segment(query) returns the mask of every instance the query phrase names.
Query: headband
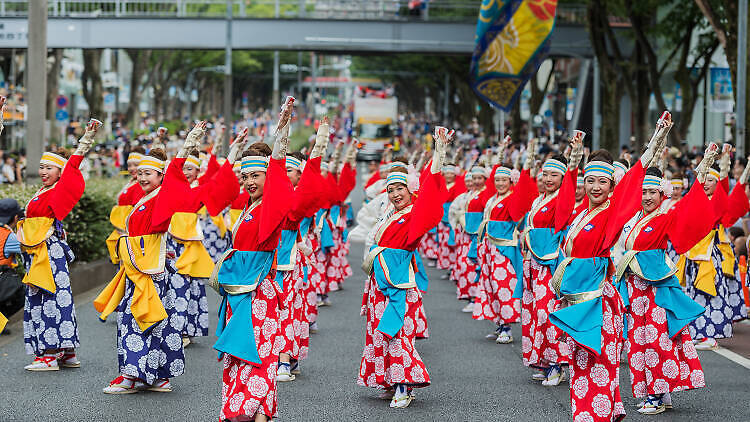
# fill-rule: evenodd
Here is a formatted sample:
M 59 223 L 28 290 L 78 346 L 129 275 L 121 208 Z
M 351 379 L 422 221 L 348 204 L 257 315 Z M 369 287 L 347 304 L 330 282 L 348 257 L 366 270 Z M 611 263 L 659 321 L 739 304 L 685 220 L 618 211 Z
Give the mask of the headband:
M 448 165 L 444 165 L 442 169 L 442 173 L 458 173 L 457 168 L 455 165 L 449 164 Z
M 662 190 L 662 179 L 654 175 L 645 175 L 642 185 L 643 190 L 648 188 L 653 189 Z
M 390 164 L 389 170 L 393 170 L 396 168 L 401 168 L 405 170 L 407 170 L 407 165 L 404 163 L 399 161 L 395 161 Z
M 241 161 L 235 161 L 233 165 L 233 170 L 240 169 L 241 169 Z
M 489 176 L 489 171 L 484 167 L 479 166 L 475 166 L 471 168 L 470 173 L 473 175 L 478 175 L 488 179 Z
M 671 179 L 670 183 L 675 187 L 684 187 L 684 184 L 683 179 Z
M 285 165 L 287 169 L 292 169 L 297 170 L 301 172 L 303 169 L 304 163 L 305 162 L 293 156 L 289 156 L 286 156 L 286 163 Z
M 707 178 L 708 177 L 714 177 L 717 181 L 720 180 L 720 175 L 718 171 L 712 168 L 710 168 L 708 172 Z
M 387 187 L 392 184 L 398 183 L 402 183 L 408 187 L 407 173 L 397 172 L 393 172 L 388 174 L 386 181 L 386 187 Z
M 64 167 L 68 160 L 57 154 L 50 152 L 44 152 L 40 160 L 40 164 L 45 164 L 60 168 L 61 169 Z
M 131 152 L 128 156 L 127 160 L 125 160 L 129 163 L 130 162 L 135 162 L 137 163 L 141 161 L 144 157 L 144 155 L 140 153 L 136 152 Z
M 579 187 L 583 186 L 584 184 L 584 178 L 580 173 L 577 177 L 576 186 Z
M 147 155 L 142 158 L 137 168 L 139 169 L 149 169 L 154 170 L 158 172 L 163 173 L 165 166 L 165 162 L 155 157 L 149 156 Z
M 559 173 L 564 175 L 567 169 L 566 165 L 559 161 L 551 158 L 546 160 L 542 167 L 542 171 L 546 171 L 545 170 Z
M 247 156 L 242 159 L 241 169 L 241 173 L 245 174 L 255 172 L 266 172 L 269 164 L 269 158 L 260 156 Z
M 613 165 L 602 161 L 590 161 L 584 168 L 584 177 L 592 176 L 597 177 L 602 176 L 614 180 L 614 175 L 615 169 Z
M 511 169 L 506 167 L 498 167 L 497 168 L 494 175 L 495 178 L 502 177 L 506 177 L 510 178 L 511 176 Z
M 622 163 L 618 161 L 613 162 L 613 166 L 617 169 L 618 169 L 622 170 L 623 174 L 627 172 L 628 168 Z
M 379 167 L 379 171 L 383 172 L 388 171 L 391 169 L 391 164 L 389 163 L 384 163 L 386 164 L 381 164 Z
M 200 165 L 201 163 L 199 158 L 192 155 L 191 155 L 186 158 L 184 165 L 187 166 L 192 166 L 196 168 L 196 169 L 200 169 Z

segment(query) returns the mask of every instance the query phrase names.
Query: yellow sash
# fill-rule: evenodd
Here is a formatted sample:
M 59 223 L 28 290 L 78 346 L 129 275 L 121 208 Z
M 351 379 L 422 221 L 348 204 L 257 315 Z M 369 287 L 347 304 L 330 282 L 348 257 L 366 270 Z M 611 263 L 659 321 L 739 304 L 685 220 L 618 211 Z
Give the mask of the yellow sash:
M 23 251 L 32 256 L 32 262 L 29 270 L 24 276 L 22 282 L 29 285 L 33 285 L 51 293 L 56 293 L 56 286 L 49 258 L 48 249 L 46 241 L 54 232 L 54 219 L 47 217 L 31 217 L 18 222 L 17 237 L 22 246 Z
M 720 225 L 718 229 L 713 230 L 685 254 L 680 256 L 677 266 L 678 270 L 676 274 L 682 285 L 685 286 L 686 280 L 685 268 L 688 260 L 695 261 L 698 265 L 698 273 L 694 283 L 694 287 L 712 296 L 716 296 L 715 278 L 717 274 L 717 269 L 712 262 L 711 257 L 715 237 L 718 232 L 719 241 L 718 248 L 722 258 L 721 267 L 722 272 L 727 276 L 732 277 L 734 273 L 735 256 L 728 241 L 724 228 Z
M 0 314 L 0 334 L 3 331 L 8 321 L 8 320 L 1 312 Z
M 184 249 L 182 253 L 178 258 L 175 265 L 179 274 L 187 275 L 197 278 L 208 278 L 213 270 L 214 263 L 202 242 L 203 235 L 198 224 L 198 213 L 191 213 L 179 212 L 174 214 L 170 222 L 169 233 L 176 241 L 184 245 Z
M 242 215 L 243 211 L 242 209 L 229 209 L 228 213 L 224 217 L 229 220 L 225 222 L 225 227 L 229 228 L 233 228 L 240 217 Z
M 117 255 L 117 242 L 120 236 L 127 232 L 126 225 L 126 220 L 128 216 L 132 211 L 134 207 L 131 205 L 116 205 L 112 208 L 109 219 L 111 224 L 116 228 L 108 237 L 105 241 L 109 254 L 111 262 L 116 265 L 119 263 L 119 259 Z
M 141 330 L 144 331 L 168 317 L 166 312 L 150 275 L 164 272 L 166 249 L 166 237 L 162 234 L 150 234 L 145 236 L 124 237 L 118 242 L 117 249 L 121 262 L 120 270 L 94 301 L 94 308 L 100 312 L 100 319 L 104 320 L 117 309 L 124 296 L 127 278 L 135 285 L 131 305 L 131 311 Z

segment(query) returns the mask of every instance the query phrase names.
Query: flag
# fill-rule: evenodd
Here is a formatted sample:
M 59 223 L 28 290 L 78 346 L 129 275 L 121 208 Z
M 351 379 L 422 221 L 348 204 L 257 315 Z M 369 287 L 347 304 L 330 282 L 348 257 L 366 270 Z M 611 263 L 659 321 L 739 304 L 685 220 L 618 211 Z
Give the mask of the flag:
M 472 58 L 470 73 L 471 86 L 478 96 L 497 108 L 510 112 L 527 81 L 536 71 L 548 53 L 550 42 L 550 36 L 554 27 L 557 0 L 483 0 L 478 19 L 475 39 L 476 43 Z

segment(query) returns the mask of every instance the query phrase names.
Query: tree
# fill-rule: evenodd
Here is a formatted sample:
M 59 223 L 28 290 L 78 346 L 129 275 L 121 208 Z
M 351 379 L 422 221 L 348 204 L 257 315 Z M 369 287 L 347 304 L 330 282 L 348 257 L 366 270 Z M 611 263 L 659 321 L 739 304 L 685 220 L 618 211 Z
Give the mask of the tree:
M 131 83 L 128 108 L 127 107 L 125 118 L 125 124 L 130 124 L 133 129 L 138 121 L 139 109 L 142 93 L 141 84 L 145 75 L 146 68 L 153 50 L 130 49 L 125 50 L 133 64 L 131 75 Z
M 83 57 L 82 88 L 84 97 L 89 107 L 90 116 L 94 118 L 101 118 L 103 115 L 103 89 L 101 77 L 101 63 L 102 49 L 83 49 Z
M 49 63 L 47 75 L 47 119 L 51 119 L 54 117 L 57 110 L 56 99 L 58 95 L 59 85 L 59 79 L 63 55 L 63 49 L 56 48 L 58 49 L 51 49 L 48 60 Z

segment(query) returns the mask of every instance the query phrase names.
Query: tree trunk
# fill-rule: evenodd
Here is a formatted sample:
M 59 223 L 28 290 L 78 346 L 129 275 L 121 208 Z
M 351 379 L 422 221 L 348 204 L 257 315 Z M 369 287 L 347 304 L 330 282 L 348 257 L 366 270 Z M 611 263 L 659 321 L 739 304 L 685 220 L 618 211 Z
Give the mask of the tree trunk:
M 101 77 L 101 61 L 102 49 L 83 49 L 83 61 L 84 67 L 82 75 L 82 85 L 84 97 L 89 107 L 90 117 L 102 120 L 103 114 L 103 89 Z
M 63 54 L 63 50 L 58 48 L 59 49 L 52 49 L 51 55 L 53 59 L 51 66 L 48 70 L 47 77 L 47 119 L 53 119 L 57 110 L 56 99 L 58 95 L 59 85 L 59 76 L 61 67 L 61 63 Z
M 139 109 L 142 93 L 141 85 L 152 50 L 126 49 L 126 52 L 133 64 L 131 76 L 129 102 L 125 117 L 125 123 L 133 129 L 137 127 L 140 109 Z
M 602 114 L 602 125 L 600 131 L 600 148 L 613 152 L 617 150 L 619 146 L 619 125 L 620 103 L 622 90 L 615 78 L 602 78 L 602 93 L 601 98 Z

